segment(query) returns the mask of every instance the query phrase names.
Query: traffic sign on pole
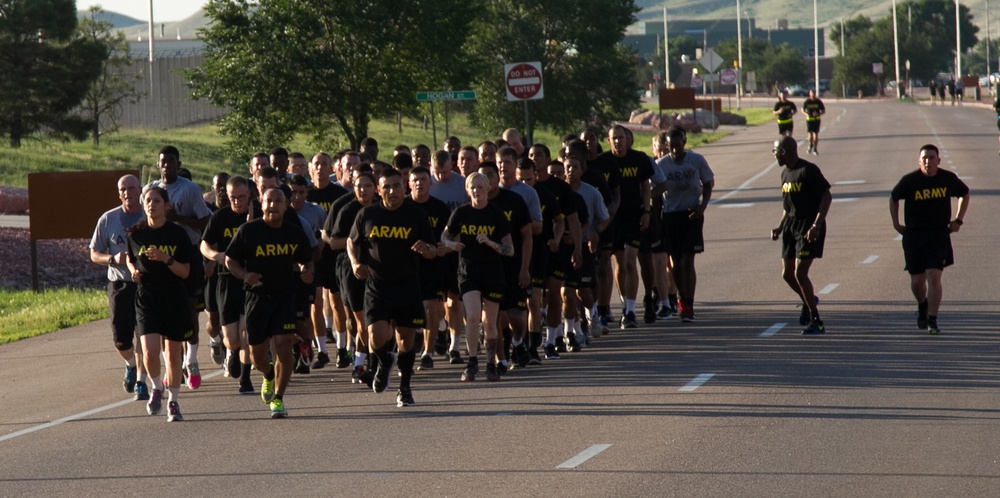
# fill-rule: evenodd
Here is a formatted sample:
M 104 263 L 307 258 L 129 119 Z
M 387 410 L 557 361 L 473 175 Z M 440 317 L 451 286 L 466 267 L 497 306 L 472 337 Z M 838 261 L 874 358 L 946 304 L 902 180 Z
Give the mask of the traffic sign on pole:
M 471 90 L 464 90 L 460 91 L 436 91 L 416 92 L 416 100 L 420 102 L 441 101 L 451 101 L 472 100 L 476 100 L 476 92 Z
M 542 68 L 540 62 L 523 62 L 504 65 L 506 93 L 508 101 L 521 101 L 541 99 L 544 95 L 543 89 Z
M 705 52 L 698 60 L 701 65 L 710 73 L 714 73 L 719 66 L 723 63 L 723 60 L 713 49 L 709 48 Z
M 726 85 L 732 85 L 736 84 L 737 79 L 736 74 L 736 70 L 729 68 L 727 68 L 720 71 L 720 78 L 721 84 Z

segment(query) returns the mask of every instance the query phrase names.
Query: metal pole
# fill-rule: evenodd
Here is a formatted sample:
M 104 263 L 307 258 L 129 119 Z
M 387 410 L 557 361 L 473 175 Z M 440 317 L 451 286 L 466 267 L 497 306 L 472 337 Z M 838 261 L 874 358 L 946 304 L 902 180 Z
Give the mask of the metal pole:
M 955 69 L 957 78 L 960 78 L 962 74 L 960 32 L 960 9 L 959 0 L 955 0 L 955 7 L 956 11 L 955 15 L 956 33 L 956 64 Z
M 985 0 L 986 16 L 986 74 L 987 78 L 991 73 L 990 68 L 990 30 L 989 1 Z
M 817 96 L 820 95 L 819 84 L 818 47 L 819 49 L 818 40 L 818 25 L 817 4 L 817 0 L 813 0 L 814 22 L 814 88 Z
M 664 87 L 669 88 L 670 81 L 669 52 L 669 44 L 667 16 L 667 11 L 664 5 L 663 12 L 664 38 L 664 62 L 665 66 L 664 79 Z
M 530 124 L 528 100 L 523 101 L 524 106 L 525 126 L 525 136 L 527 139 L 528 143 L 533 143 L 533 133 Z
M 433 100 L 430 102 L 431 106 L 431 112 L 432 134 L 432 146 L 436 148 L 438 143 L 437 141 L 436 134 L 435 111 L 434 101 Z
M 33 238 L 30 242 L 30 254 L 31 258 L 32 278 L 32 289 L 37 292 L 39 291 L 38 271 L 37 250 L 37 246 L 36 242 Z
M 901 98 L 903 96 L 901 92 L 900 83 L 899 47 L 898 41 L 897 18 L 896 0 L 893 0 L 892 4 L 893 22 L 893 33 L 894 55 L 895 76 L 896 84 L 896 90 L 897 98 Z
M 154 70 L 154 28 L 153 5 L 153 0 L 148 0 L 148 13 L 149 17 L 148 30 L 149 71 L 150 99 L 148 100 L 152 101 L 155 93 Z
M 741 35 L 742 31 L 740 15 L 740 1 L 736 0 L 736 10 L 738 54 L 737 69 L 736 95 L 737 109 L 741 109 L 742 79 L 742 37 Z

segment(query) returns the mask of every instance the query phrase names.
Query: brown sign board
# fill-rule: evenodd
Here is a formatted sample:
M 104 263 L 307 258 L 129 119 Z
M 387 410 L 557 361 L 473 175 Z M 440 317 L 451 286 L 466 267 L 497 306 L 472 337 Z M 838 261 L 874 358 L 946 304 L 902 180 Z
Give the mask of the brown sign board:
M 691 109 L 695 107 L 695 90 L 692 88 L 679 88 L 673 89 L 661 88 L 659 91 L 659 107 L 662 109 Z
M 28 175 L 30 236 L 31 241 L 74 238 L 90 238 L 101 215 L 105 212 L 121 204 L 117 191 L 117 182 L 122 176 L 130 174 L 138 176 L 139 170 L 111 170 L 103 171 L 41 173 L 32 173 Z
M 713 98 L 711 99 L 697 99 L 692 107 L 702 109 L 713 111 L 722 111 L 722 98 Z

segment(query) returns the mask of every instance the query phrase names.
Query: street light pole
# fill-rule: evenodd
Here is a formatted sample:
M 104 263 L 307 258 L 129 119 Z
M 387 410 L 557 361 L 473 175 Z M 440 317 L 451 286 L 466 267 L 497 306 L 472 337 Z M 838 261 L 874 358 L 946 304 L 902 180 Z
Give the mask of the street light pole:
M 901 92 L 900 81 L 899 49 L 897 23 L 897 17 L 896 0 L 893 0 L 892 4 L 893 24 L 894 59 L 895 75 L 897 99 L 903 96 Z
M 955 69 L 957 78 L 961 78 L 962 73 L 961 56 L 960 29 L 960 9 L 959 0 L 955 0 L 955 6 L 956 14 L 955 12 L 956 35 L 956 64 Z
M 737 35 L 738 51 L 736 93 L 737 109 L 741 109 L 742 79 L 742 38 L 741 34 L 742 32 L 740 14 L 740 0 L 736 0 L 736 9 Z
M 670 80 L 669 51 L 667 13 L 666 7 L 664 5 L 663 10 L 664 41 L 664 54 L 665 72 L 664 87 L 669 89 Z
M 817 96 L 820 96 L 819 83 L 819 58 L 818 51 L 819 47 L 818 40 L 818 25 L 817 4 L 817 0 L 813 0 L 814 26 L 814 89 Z

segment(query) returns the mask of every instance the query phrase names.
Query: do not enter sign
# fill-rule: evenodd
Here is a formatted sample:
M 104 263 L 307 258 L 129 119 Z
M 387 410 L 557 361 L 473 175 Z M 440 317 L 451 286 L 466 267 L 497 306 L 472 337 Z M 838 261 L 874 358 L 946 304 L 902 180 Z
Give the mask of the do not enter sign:
M 515 101 L 534 100 L 543 98 L 543 94 L 542 71 L 540 62 L 523 62 L 521 63 L 507 64 L 504 66 L 506 91 L 508 101 Z

